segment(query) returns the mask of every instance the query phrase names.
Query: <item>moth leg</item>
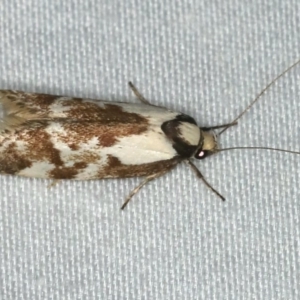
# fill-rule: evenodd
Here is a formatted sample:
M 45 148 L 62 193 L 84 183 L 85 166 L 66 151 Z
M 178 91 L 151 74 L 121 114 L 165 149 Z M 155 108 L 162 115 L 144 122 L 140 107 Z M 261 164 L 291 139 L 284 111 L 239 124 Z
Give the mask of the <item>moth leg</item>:
M 172 166 L 166 170 L 164 170 L 158 173 L 148 176 L 133 190 L 132 191 L 125 200 L 125 201 L 121 208 L 123 210 L 127 205 L 133 196 L 145 185 L 151 181 L 169 172 L 174 166 L 176 165 Z
M 128 84 L 131 89 L 137 98 L 143 103 L 149 105 L 153 105 L 145 98 L 144 97 L 137 89 L 133 84 L 133 83 L 129 81 Z
M 219 197 L 224 201 L 225 201 L 225 198 L 216 190 L 208 183 L 203 175 L 197 167 L 189 160 L 185 160 L 185 161 L 190 167 L 193 170 L 197 177 L 203 181 L 205 185 Z
M 228 128 L 234 126 L 238 124 L 238 122 L 234 121 L 236 122 L 225 124 L 220 125 L 209 127 L 201 127 L 201 130 L 206 131 L 215 130 L 213 129 Z

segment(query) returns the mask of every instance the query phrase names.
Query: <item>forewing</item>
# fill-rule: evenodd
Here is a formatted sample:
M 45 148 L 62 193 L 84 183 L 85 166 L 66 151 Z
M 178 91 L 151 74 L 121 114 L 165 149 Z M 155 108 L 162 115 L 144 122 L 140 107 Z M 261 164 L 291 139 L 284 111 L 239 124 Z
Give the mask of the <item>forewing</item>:
M 143 176 L 153 174 L 170 167 L 179 162 L 180 159 L 169 140 L 161 130 L 161 124 L 166 121 L 175 117 L 179 113 L 171 112 L 165 109 L 146 105 L 123 103 L 113 103 L 84 99 L 70 98 L 38 94 L 29 94 L 21 92 L 9 92 L 1 91 L 0 100 L 5 110 L 5 116 L 0 137 L 0 172 L 32 177 L 53 178 L 93 179 L 115 177 Z

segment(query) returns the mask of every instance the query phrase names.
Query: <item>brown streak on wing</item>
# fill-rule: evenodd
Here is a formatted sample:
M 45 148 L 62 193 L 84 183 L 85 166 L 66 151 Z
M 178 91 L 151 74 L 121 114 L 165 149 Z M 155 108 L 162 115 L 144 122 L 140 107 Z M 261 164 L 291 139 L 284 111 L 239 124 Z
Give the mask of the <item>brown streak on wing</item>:
M 179 157 L 175 157 L 171 159 L 155 162 L 137 165 L 123 165 L 120 160 L 116 157 L 109 155 L 108 157 L 108 161 L 105 167 L 98 171 L 99 179 L 108 177 L 115 178 L 135 177 L 140 176 L 147 176 L 152 174 L 156 174 L 165 170 L 171 169 L 180 162 L 183 160 Z
M 24 124 L 29 121 L 34 120 L 42 120 L 48 118 L 49 110 L 50 106 L 59 96 L 43 94 L 26 93 L 21 91 L 1 90 L 0 93 L 0 103 L 3 106 L 5 115 L 2 124 L 0 128 L 1 131 L 9 130 L 13 130 Z
M 72 167 L 57 167 L 51 171 L 49 173 L 49 178 L 60 179 L 70 179 L 75 178 L 75 177 L 79 172 L 81 170 L 87 167 L 88 164 L 86 162 L 82 161 L 83 162 L 79 162 L 75 163 Z
M 37 162 L 46 161 L 53 165 L 53 169 L 49 172 L 48 177 L 55 179 L 70 179 L 75 178 L 77 174 L 88 166 L 88 163 L 92 163 L 99 159 L 99 156 L 93 153 L 88 153 L 84 154 L 80 157 L 74 157 L 74 165 L 70 167 L 65 167 L 60 155 L 60 150 L 56 149 L 54 145 L 50 140 L 51 136 L 44 130 L 45 128 L 40 124 L 28 129 L 24 132 L 19 132 L 13 135 L 13 138 L 18 142 L 22 142 L 26 145 L 23 151 L 18 150 L 14 141 L 10 142 L 1 152 L 0 163 L 0 173 L 12 174 L 16 174 L 25 169 L 31 167 L 33 163 Z M 9 135 L 7 140 L 5 140 L 4 143 L 10 140 Z
M 49 178 L 60 179 L 70 179 L 74 178 L 81 170 L 87 167 L 88 163 L 84 161 L 84 157 L 79 161 L 75 162 L 72 167 L 65 167 L 60 155 L 60 152 L 51 141 L 51 136 L 45 131 L 43 127 L 41 127 L 34 130 L 29 130 L 26 135 L 23 136 L 22 139 L 26 143 L 27 147 L 26 148 L 25 157 L 29 157 L 31 161 L 47 161 L 54 165 L 54 169 L 49 172 Z
M 25 156 L 29 157 L 33 161 L 39 161 L 43 160 L 53 164 L 56 166 L 62 166 L 63 162 L 61 159 L 59 150 L 55 148 L 55 147 L 51 141 L 51 136 L 43 129 L 45 129 L 43 125 L 40 125 L 40 127 L 32 128 L 27 130 L 26 134 L 20 135 L 20 139 L 26 143 L 26 149 Z
M 5 149 L 1 151 L 0 172 L 11 174 L 17 173 L 27 168 L 32 166 L 33 163 L 42 161 L 46 161 L 53 165 L 55 168 L 59 168 L 63 166 L 63 162 L 60 156 L 60 151 L 56 149 L 50 139 L 50 135 L 44 130 L 44 126 L 41 124 L 35 124 L 34 126 L 27 129 L 27 130 L 14 133 L 7 135 L 6 139 L 3 140 L 2 145 L 6 144 Z M 25 147 L 22 151 L 16 148 L 16 143 L 18 142 L 24 143 Z
M 54 95 L 44 94 L 24 93 L 24 95 L 22 101 L 26 103 L 27 106 L 28 104 L 36 107 L 38 112 L 38 110 L 46 111 L 49 109 L 50 105 L 52 105 L 57 99 L 61 97 L 62 96 Z
M 93 138 L 98 138 L 99 144 L 103 147 L 109 147 L 115 144 L 119 138 L 132 135 L 138 135 L 148 130 L 149 123 L 148 119 L 138 114 L 124 111 L 121 106 L 106 104 L 105 107 L 100 107 L 93 103 L 85 103 L 76 102 L 72 103 L 73 108 L 71 108 L 68 112 L 71 121 L 73 118 L 81 120 L 77 122 L 68 122 L 62 123 L 64 129 L 67 134 L 64 136 L 60 136 L 60 138 L 74 149 L 76 149 L 76 145 L 87 142 Z M 84 108 L 80 105 L 84 103 Z
M 81 151 L 80 154 L 73 154 L 69 155 L 70 161 L 82 161 L 88 164 L 93 164 L 99 162 L 101 158 L 101 153 L 97 153 L 93 151 L 87 150 L 86 150 L 82 153 Z
M 55 95 L 41 94 L 33 93 L 29 93 L 18 91 L 6 90 L 4 91 L 0 91 L 0 101 L 3 105 L 5 109 L 7 114 L 16 114 L 20 116 L 26 112 L 32 114 L 41 114 L 41 112 L 47 111 L 52 103 L 57 100 L 60 96 Z
M 12 175 L 18 173 L 19 171 L 32 166 L 32 162 L 22 155 L 20 155 L 19 151 L 17 151 L 15 143 L 11 143 L 5 150 L 1 152 L 0 161 L 0 173 L 10 174 Z

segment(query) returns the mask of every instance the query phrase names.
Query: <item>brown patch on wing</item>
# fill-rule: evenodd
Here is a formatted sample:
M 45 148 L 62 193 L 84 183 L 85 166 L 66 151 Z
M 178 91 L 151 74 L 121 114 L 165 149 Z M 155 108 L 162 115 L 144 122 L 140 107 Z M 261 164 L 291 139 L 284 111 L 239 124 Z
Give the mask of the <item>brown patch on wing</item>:
M 30 93 L 23 92 L 19 91 L 5 90 L 0 92 L 0 102 L 3 103 L 5 109 L 8 114 L 16 114 L 20 116 L 24 114 L 37 114 L 41 115 L 43 112 L 47 112 L 51 104 L 55 101 L 62 96 L 44 94 Z
M 61 96 L 45 94 L 38 94 L 28 93 L 24 93 L 24 97 L 23 100 L 26 104 L 29 103 L 44 111 L 44 110 L 48 110 L 50 105 L 54 103 L 57 99 L 61 97 Z
M 68 146 L 69 146 L 71 150 L 75 151 L 80 149 L 80 146 L 72 142 L 68 142 Z
M 86 142 L 96 137 L 99 141 L 99 145 L 105 147 L 109 147 L 115 144 L 118 140 L 118 138 L 133 135 L 137 135 L 147 131 L 149 124 L 148 119 L 136 113 L 124 111 L 120 105 L 104 103 L 102 107 L 96 104 L 98 102 L 86 101 L 81 98 L 74 98 L 59 100 L 61 96 L 10 91 L 0 91 L 0 101 L 3 105 L 6 111 L 6 115 L 4 121 L 4 127 L 2 124 L 2 131 L 7 130 L 16 130 L 21 126 L 27 126 L 26 124 L 32 121 L 45 122 L 49 120 L 60 123 L 66 131 L 66 135 L 61 134 L 60 137 L 71 149 L 78 150 L 78 145 Z M 51 111 L 50 107 L 57 100 L 60 106 L 65 107 L 63 117 L 56 117 L 56 112 Z
M 155 162 L 138 165 L 123 165 L 118 158 L 108 154 L 108 161 L 105 167 L 101 169 L 98 173 L 99 179 L 108 177 L 115 178 L 135 177 L 140 176 L 146 176 L 164 171 L 172 168 L 183 160 L 179 157 L 175 157 L 171 159 Z
M 50 135 L 44 130 L 45 125 L 32 123 L 29 129 L 17 131 L 16 133 L 8 134 L 6 139 L 4 139 L 3 144 L 8 143 L 8 145 L 1 152 L 0 171 L 4 173 L 13 174 L 20 172 L 26 168 L 31 167 L 33 163 L 42 161 L 46 161 L 53 165 L 56 168 L 63 166 L 63 162 L 60 156 L 60 151 L 56 149 L 50 139 Z M 16 143 L 18 142 L 24 143 L 24 148 L 22 151 L 17 148 Z M 15 142 L 7 143 L 10 141 L 8 140 L 14 140 Z
M 25 157 L 27 156 L 22 155 L 17 151 L 15 143 L 11 143 L 5 150 L 1 152 L 0 161 L 0 173 L 10 174 L 12 175 L 18 173 L 19 171 L 29 167 L 32 165 L 32 162 Z
M 53 170 L 49 172 L 49 176 L 50 178 L 59 179 L 70 179 L 75 178 L 75 177 L 79 172 L 81 170 L 87 167 L 88 164 L 86 162 L 82 161 L 83 162 L 77 162 L 71 167 L 57 167 Z
M 98 105 L 96 101 L 94 102 L 83 101 L 83 99 L 78 98 L 76 99 L 72 98 L 72 100 L 66 100 L 61 102 L 62 106 L 68 107 L 68 110 L 64 112 L 70 120 L 74 119 L 84 121 L 84 120 L 88 121 L 103 122 L 108 123 L 112 122 L 131 123 L 143 122 L 145 118 L 135 113 L 129 112 L 124 111 L 122 107 L 118 105 L 114 104 L 104 103 L 102 107 Z
M 64 163 L 61 158 L 59 150 L 55 148 L 54 144 L 50 140 L 51 136 L 46 132 L 45 132 L 43 126 L 34 130 L 31 130 L 21 139 L 27 143 L 27 154 L 29 158 L 33 161 L 47 161 L 53 164 L 55 168 L 49 172 L 49 178 L 60 179 L 71 179 L 75 177 L 79 172 L 81 170 L 87 167 L 88 163 L 84 161 L 84 159 L 82 156 L 81 161 L 76 161 L 72 167 L 68 167 L 64 166 Z
M 118 138 L 133 135 L 138 135 L 148 130 L 149 123 L 148 119 L 138 114 L 124 111 L 120 106 L 116 105 L 106 104 L 105 107 L 100 107 L 94 103 L 77 101 L 71 104 L 72 108 L 67 112 L 70 117 L 69 119 L 79 119 L 79 121 L 70 122 L 66 122 L 62 124 L 66 132 L 65 136 L 60 136 L 61 139 L 71 147 L 75 149 L 76 145 L 84 143 L 96 137 L 98 140 L 100 145 L 104 147 L 109 147 L 115 144 L 118 140 Z
M 92 151 L 86 150 L 82 153 L 78 154 L 74 154 L 70 155 L 70 160 L 73 161 L 83 161 L 88 164 L 99 163 L 97 162 L 101 159 L 101 155 Z
M 63 162 L 60 156 L 60 151 L 54 147 L 54 145 L 51 141 L 51 136 L 44 130 L 44 126 L 40 124 L 40 127 L 33 128 L 26 131 L 26 134 L 21 134 L 20 139 L 26 143 L 26 151 L 25 155 L 26 155 L 33 161 L 47 161 L 57 166 L 62 166 Z
M 5 91 L 0 91 L 0 102 L 3 106 L 5 114 L 2 124 L 0 128 L 1 131 L 7 130 L 11 131 L 17 129 L 20 127 L 33 120 L 44 120 L 49 119 L 50 105 L 57 100 L 59 96 L 43 94 L 38 94 L 7 90 L 3 90 Z
M 70 167 L 66 167 L 60 156 L 60 150 L 56 149 L 54 145 L 51 141 L 51 137 L 45 130 L 45 125 L 38 123 L 31 123 L 32 127 L 30 128 L 7 136 L 3 143 L 7 142 L 12 139 L 16 141 L 8 144 L 0 154 L 0 172 L 8 174 L 16 174 L 23 170 L 32 166 L 36 162 L 46 161 L 53 165 L 53 169 L 48 172 L 48 177 L 56 179 L 70 179 L 75 178 L 78 173 L 83 169 L 87 167 L 89 163 L 94 163 L 101 158 L 100 156 L 94 153 L 87 152 L 82 155 L 74 155 L 74 157 L 70 157 L 70 160 L 74 162 L 74 165 Z M 18 150 L 16 142 L 20 142 L 24 143 L 24 147 L 23 151 Z

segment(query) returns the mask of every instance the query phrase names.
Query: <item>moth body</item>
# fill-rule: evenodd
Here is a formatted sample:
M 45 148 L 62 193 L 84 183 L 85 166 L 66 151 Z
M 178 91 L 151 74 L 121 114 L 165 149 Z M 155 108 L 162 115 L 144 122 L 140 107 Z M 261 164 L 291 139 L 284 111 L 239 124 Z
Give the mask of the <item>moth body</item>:
M 258 149 L 273 150 L 290 153 L 300 154 L 300 152 L 268 147 L 233 147 L 219 150 L 217 145 L 216 136 L 212 130 L 222 128 L 219 135 L 232 126 L 251 108 L 266 91 L 272 85 L 287 72 L 300 63 L 299 59 L 268 84 L 241 114 L 230 123 L 218 126 L 199 128 L 195 120 L 191 117 L 182 113 L 171 111 L 165 108 L 152 105 L 141 95 L 130 81 L 129 86 L 142 104 L 100 101 L 90 99 L 74 98 L 7 90 L 0 90 L 0 174 L 7 174 L 50 179 L 68 179 L 83 180 L 142 176 L 146 178 L 129 194 L 121 208 L 125 207 L 134 194 L 150 181 L 163 175 L 183 161 L 187 163 L 204 184 L 223 200 L 226 199 L 209 184 L 199 170 L 192 162 L 191 158 L 202 159 L 217 152 L 240 149 Z
M 215 135 L 211 130 L 222 128 L 219 135 L 232 126 L 243 116 L 276 81 L 300 63 L 298 60 L 270 82 L 258 95 L 243 112 L 236 117 L 231 123 L 218 126 L 200 128 L 192 117 L 178 112 L 171 111 L 163 107 L 151 105 L 139 92 L 130 81 L 129 86 L 142 104 L 100 101 L 88 99 L 66 97 L 6 90 L 0 90 L 0 134 L 0 174 L 6 174 L 53 179 L 70 179 L 81 180 L 143 176 L 146 178 L 129 194 L 121 208 L 125 207 L 134 194 L 150 181 L 167 173 L 178 164 L 184 161 L 194 172 L 216 195 L 225 200 L 223 196 L 210 185 L 192 162 L 191 158 L 202 159 L 216 152 L 241 149 L 259 149 L 272 150 L 296 154 L 300 152 L 268 147 L 234 147 L 223 149 L 218 149 Z
M 139 176 L 151 176 L 165 173 L 184 160 L 194 157 L 203 158 L 215 150 L 217 146 L 214 135 L 209 132 L 200 129 L 194 119 L 184 114 L 172 111 L 165 108 L 145 104 L 119 103 L 67 97 L 2 90 L 0 94 L 0 101 L 4 115 L 0 123 L 0 173 L 31 177 L 55 179 L 70 179 L 83 180 L 109 178 L 119 178 Z

